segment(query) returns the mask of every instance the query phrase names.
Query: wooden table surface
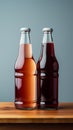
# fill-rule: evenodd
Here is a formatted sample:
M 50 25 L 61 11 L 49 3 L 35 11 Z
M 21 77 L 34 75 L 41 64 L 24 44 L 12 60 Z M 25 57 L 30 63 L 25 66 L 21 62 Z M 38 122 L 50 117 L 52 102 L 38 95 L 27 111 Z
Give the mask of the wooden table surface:
M 59 109 L 57 110 L 21 110 L 15 109 L 14 103 L 12 102 L 0 102 L 0 123 L 73 123 L 73 103 L 60 103 L 59 105 Z

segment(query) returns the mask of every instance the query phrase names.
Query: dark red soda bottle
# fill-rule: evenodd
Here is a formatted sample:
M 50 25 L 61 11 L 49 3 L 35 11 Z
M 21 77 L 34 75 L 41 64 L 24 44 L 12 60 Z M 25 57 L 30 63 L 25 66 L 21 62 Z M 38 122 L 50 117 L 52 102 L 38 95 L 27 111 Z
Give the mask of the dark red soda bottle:
M 43 31 L 44 33 L 42 45 L 42 50 L 41 55 L 38 61 L 37 66 L 37 104 L 38 108 L 43 109 L 56 108 L 57 110 L 58 106 L 58 81 L 59 73 L 58 75 L 59 65 L 57 59 L 55 55 L 54 42 L 53 43 L 52 33 L 53 29 L 51 28 L 44 28 Z

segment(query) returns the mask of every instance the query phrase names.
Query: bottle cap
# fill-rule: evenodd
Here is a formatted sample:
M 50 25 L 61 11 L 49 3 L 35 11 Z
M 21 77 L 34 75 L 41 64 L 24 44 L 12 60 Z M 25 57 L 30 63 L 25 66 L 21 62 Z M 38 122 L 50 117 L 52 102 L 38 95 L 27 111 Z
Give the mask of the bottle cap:
M 30 32 L 32 30 L 30 28 L 24 27 L 19 30 L 22 32 Z
M 42 31 L 45 32 L 52 32 L 54 30 L 51 28 L 45 27 L 47 28 L 43 28 Z

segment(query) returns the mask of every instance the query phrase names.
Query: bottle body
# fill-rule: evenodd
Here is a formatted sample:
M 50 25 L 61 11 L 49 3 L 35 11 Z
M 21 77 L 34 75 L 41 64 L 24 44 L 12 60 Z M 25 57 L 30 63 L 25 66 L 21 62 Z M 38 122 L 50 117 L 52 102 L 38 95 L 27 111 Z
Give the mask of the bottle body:
M 19 51 L 19 55 L 16 62 L 15 67 L 15 104 L 16 108 L 23 109 L 34 109 L 36 106 L 36 64 L 32 55 L 32 44 L 26 43 L 24 44 L 20 44 Z
M 54 47 L 54 43 L 52 41 L 50 42 L 47 43 L 47 42 L 44 44 L 42 44 L 42 53 L 39 60 L 38 59 L 37 68 L 37 87 L 38 85 L 37 92 L 37 100 L 38 108 L 44 109 L 51 108 L 57 108 L 58 106 L 58 73 L 59 65 L 55 55 Z

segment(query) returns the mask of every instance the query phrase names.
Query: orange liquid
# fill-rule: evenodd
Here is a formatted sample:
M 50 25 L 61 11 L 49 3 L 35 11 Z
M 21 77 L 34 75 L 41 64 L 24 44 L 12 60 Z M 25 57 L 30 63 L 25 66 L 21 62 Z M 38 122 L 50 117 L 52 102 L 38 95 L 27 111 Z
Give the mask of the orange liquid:
M 20 47 L 18 59 L 17 59 L 15 67 L 15 104 L 16 108 L 25 109 L 32 109 L 36 107 L 36 73 L 35 75 L 36 69 L 36 64 L 32 56 L 31 44 L 21 44 Z M 28 54 L 27 51 L 27 50 L 29 50 Z

